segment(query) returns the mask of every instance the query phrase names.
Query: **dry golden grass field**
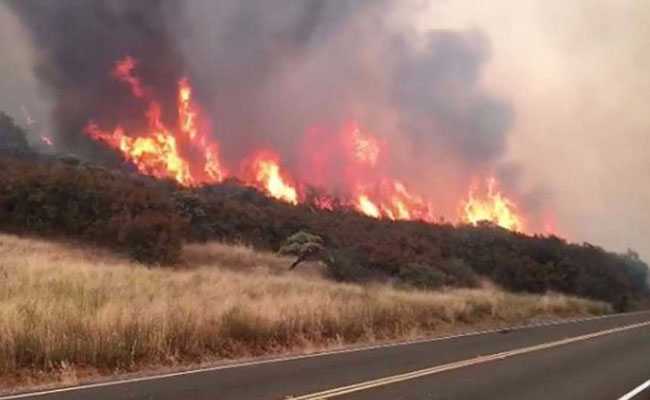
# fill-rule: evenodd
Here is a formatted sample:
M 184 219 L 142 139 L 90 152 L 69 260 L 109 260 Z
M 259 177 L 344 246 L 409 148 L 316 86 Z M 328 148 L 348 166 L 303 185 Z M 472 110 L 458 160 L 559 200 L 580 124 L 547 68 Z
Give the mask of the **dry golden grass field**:
M 488 284 L 479 289 L 445 289 L 433 292 L 400 289 L 387 285 L 363 286 L 335 283 L 324 278 L 317 265 L 305 266 L 291 272 L 286 271 L 292 260 L 271 254 L 256 252 L 246 246 L 232 246 L 215 243 L 185 246 L 183 265 L 173 268 L 148 268 L 102 250 L 70 244 L 0 234 L 0 387 L 28 385 L 46 382 L 73 383 L 95 376 L 215 362 L 220 360 L 292 352 L 306 352 L 346 345 L 386 340 L 399 340 L 446 333 L 475 326 L 501 325 L 525 322 L 530 319 L 581 316 L 611 312 L 609 305 L 556 294 L 538 295 L 510 294 Z

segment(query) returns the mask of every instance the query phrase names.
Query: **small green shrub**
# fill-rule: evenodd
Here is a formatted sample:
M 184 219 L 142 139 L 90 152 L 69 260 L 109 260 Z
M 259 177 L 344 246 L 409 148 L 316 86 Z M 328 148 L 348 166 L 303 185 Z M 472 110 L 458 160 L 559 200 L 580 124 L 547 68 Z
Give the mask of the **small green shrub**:
M 277 253 L 284 255 L 292 255 L 300 257 L 320 251 L 325 250 L 323 239 L 319 236 L 304 231 L 300 231 L 287 238 L 282 246 Z
M 363 256 L 358 252 L 351 249 L 337 249 L 330 252 L 325 260 L 327 267 L 327 274 L 332 280 L 343 282 L 366 282 L 378 278 L 381 273 L 366 267 L 367 263 L 367 258 Z
M 182 233 L 179 227 L 183 224 L 180 218 L 153 211 L 148 211 L 136 217 L 125 226 L 123 235 L 126 247 L 131 257 L 138 261 L 145 263 L 151 263 L 170 264 L 176 261 L 180 255 L 182 248 Z
M 446 284 L 452 286 L 458 286 L 477 287 L 479 283 L 479 278 L 475 271 L 462 259 L 458 258 L 450 258 L 443 261 L 443 270 L 445 271 L 448 278 Z
M 436 269 L 429 265 L 417 263 L 410 263 L 400 268 L 398 276 L 400 281 L 404 284 L 421 289 L 435 289 L 444 285 L 446 281 L 446 276 L 444 272 Z

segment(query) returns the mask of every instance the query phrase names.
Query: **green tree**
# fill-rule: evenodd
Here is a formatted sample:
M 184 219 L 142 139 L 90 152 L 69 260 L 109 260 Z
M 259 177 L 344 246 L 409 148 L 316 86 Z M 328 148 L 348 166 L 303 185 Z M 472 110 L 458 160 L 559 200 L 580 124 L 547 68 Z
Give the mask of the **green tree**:
M 289 269 L 292 270 L 299 264 L 304 261 L 313 260 L 317 260 L 324 256 L 325 252 L 324 240 L 319 236 L 303 231 L 299 231 L 286 239 L 285 242 L 279 251 L 280 254 L 297 256 L 298 257 L 295 262 L 291 265 Z

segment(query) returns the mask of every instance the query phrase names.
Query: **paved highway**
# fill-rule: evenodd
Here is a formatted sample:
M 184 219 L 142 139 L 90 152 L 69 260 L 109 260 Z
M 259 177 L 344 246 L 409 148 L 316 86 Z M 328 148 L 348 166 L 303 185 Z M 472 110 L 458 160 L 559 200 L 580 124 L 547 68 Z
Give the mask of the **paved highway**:
M 531 399 L 650 400 L 650 322 L 650 312 L 610 316 L 600 318 L 415 342 L 309 356 L 217 367 L 209 369 L 45 392 L 6 397 L 0 399 L 69 400 L 83 399 L 174 400 L 238 400 L 294 398 L 298 400 L 334 399 L 347 400 L 374 400 Z

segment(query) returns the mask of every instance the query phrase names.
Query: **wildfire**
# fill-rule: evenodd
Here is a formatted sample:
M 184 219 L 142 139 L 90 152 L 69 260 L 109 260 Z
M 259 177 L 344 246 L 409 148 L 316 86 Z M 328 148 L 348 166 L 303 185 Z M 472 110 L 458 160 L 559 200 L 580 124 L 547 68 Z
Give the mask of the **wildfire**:
M 360 128 L 356 122 L 349 122 L 343 126 L 338 135 L 307 134 L 304 148 L 312 149 L 317 147 L 318 151 L 306 151 L 300 164 L 303 169 L 291 172 L 310 172 L 300 176 L 300 181 L 294 180 L 295 176 L 283 167 L 280 156 L 270 149 L 253 151 L 240 166 L 241 178 L 247 184 L 258 188 L 274 198 L 293 204 L 307 201 L 318 209 L 333 210 L 341 206 L 353 208 L 370 217 L 394 220 L 417 220 L 435 222 L 433 201 L 417 194 L 403 182 L 391 176 L 387 168 L 391 149 L 386 142 Z M 115 63 L 111 76 L 127 86 L 131 95 L 145 103 L 147 128 L 140 132 L 127 132 L 123 125 L 118 124 L 111 130 L 104 130 L 91 120 L 84 131 L 92 138 L 102 142 L 117 151 L 141 173 L 157 178 L 174 180 L 183 186 L 195 186 L 221 182 L 229 175 L 220 160 L 219 142 L 211 135 L 207 134 L 199 106 L 193 100 L 193 89 L 188 79 L 183 78 L 178 81 L 175 115 L 163 119 L 160 103 L 153 95 L 154 91 L 144 85 L 136 73 L 138 62 L 129 56 Z M 459 220 L 473 224 L 488 221 L 511 230 L 523 230 L 523 218 L 519 215 L 515 203 L 496 190 L 496 180 L 490 179 L 487 184 L 487 192 L 479 195 L 474 188 L 469 191 L 467 200 L 463 201 Z M 42 137 L 45 143 L 52 145 L 48 137 Z M 170 126 L 166 121 L 176 121 Z
M 193 108 L 191 103 L 192 89 L 186 79 L 182 79 L 179 83 L 178 100 L 179 126 L 182 132 L 186 134 L 191 140 L 195 139 L 197 135 L 197 130 L 196 123 L 197 113 Z
M 474 189 L 470 190 L 468 199 L 463 206 L 464 215 L 463 217 L 464 221 L 475 225 L 482 221 L 488 221 L 507 229 L 515 231 L 519 231 L 523 230 L 523 223 L 522 219 L 517 213 L 515 203 L 510 200 L 495 189 L 496 183 L 495 178 L 490 178 L 487 182 L 488 191 L 485 195 L 477 197 Z
M 366 195 L 362 194 L 358 196 L 357 202 L 358 210 L 367 215 L 374 218 L 381 218 L 381 213 L 378 207 L 366 196 Z
M 317 208 L 321 210 L 326 210 L 333 211 L 335 208 L 335 204 L 337 203 L 336 199 L 331 196 L 326 195 L 323 195 L 315 197 L 312 200 L 312 204 Z
M 198 112 L 192 101 L 192 91 L 187 79 L 180 79 L 178 86 L 178 126 L 176 130 L 169 129 L 162 121 L 160 104 L 156 101 L 150 99 L 147 114 L 148 130 L 136 136 L 128 135 L 122 127 L 118 126 L 113 131 L 105 131 L 92 121 L 86 126 L 86 133 L 92 138 L 103 142 L 122 153 L 125 159 L 134 164 L 141 173 L 158 178 L 170 178 L 186 186 L 220 182 L 225 178 L 226 172 L 219 160 L 219 151 L 217 143 L 211 141 L 199 132 L 197 121 Z M 127 57 L 117 63 L 112 75 L 128 85 L 136 98 L 147 98 L 146 93 L 139 79 L 133 73 L 137 64 L 134 59 Z
M 137 61 L 133 58 L 128 56 L 117 62 L 112 73 L 115 78 L 128 84 L 133 95 L 138 98 L 144 97 L 144 90 L 140 81 L 134 74 L 134 70 L 137 65 Z
M 364 135 L 355 123 L 351 132 L 354 158 L 360 163 L 364 163 L 371 166 L 376 166 L 380 152 L 380 147 L 377 139 L 370 135 Z
M 433 221 L 434 217 L 431 204 L 420 197 L 413 194 L 408 191 L 403 183 L 395 180 L 385 180 L 375 192 L 374 197 L 362 191 L 357 197 L 355 208 L 359 211 L 369 216 L 377 218 L 383 217 L 393 220 L 416 220 Z
M 290 183 L 290 179 L 280 168 L 278 157 L 273 153 L 269 151 L 262 151 L 255 155 L 250 166 L 250 170 L 247 174 L 251 176 L 253 181 L 252 184 L 261 188 L 267 192 L 272 197 L 294 204 L 298 204 L 298 193 L 295 187 Z

